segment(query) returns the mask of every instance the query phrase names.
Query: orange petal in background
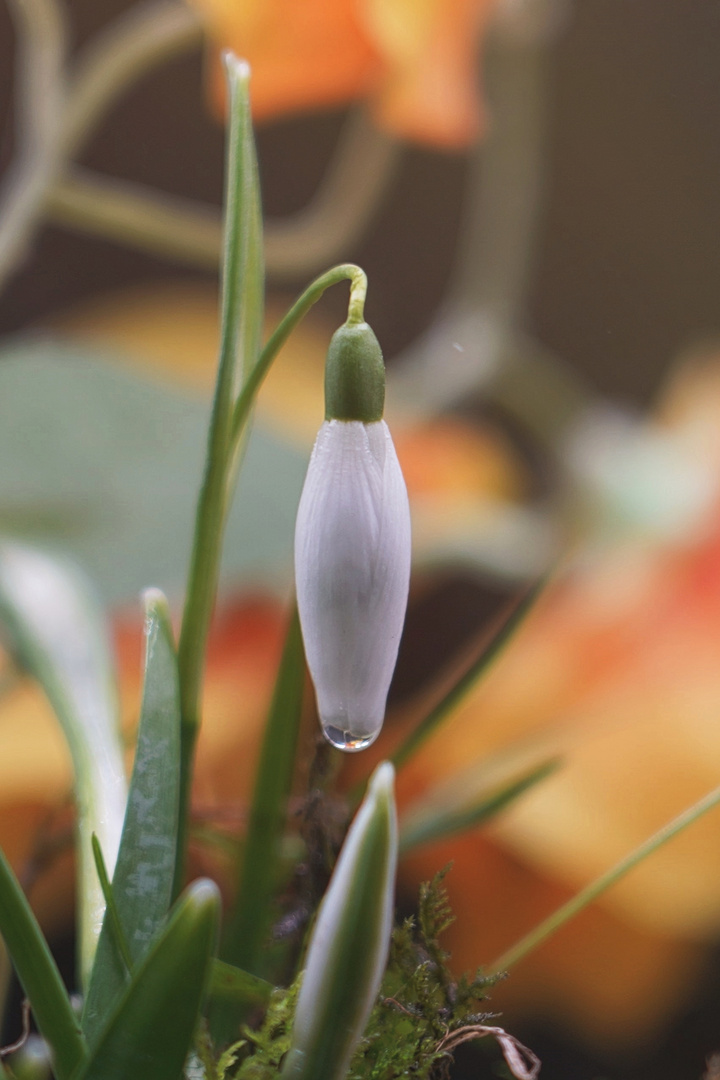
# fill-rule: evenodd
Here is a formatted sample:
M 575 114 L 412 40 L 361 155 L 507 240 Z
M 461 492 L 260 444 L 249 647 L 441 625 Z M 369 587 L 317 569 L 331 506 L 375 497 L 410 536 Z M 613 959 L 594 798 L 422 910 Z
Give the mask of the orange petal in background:
M 218 57 L 220 49 L 229 48 L 250 63 L 252 70 L 252 101 L 254 117 L 259 120 L 312 108 L 336 106 L 357 99 L 370 91 L 380 69 L 380 57 L 359 22 L 356 0 L 248 0 L 238 3 L 228 0 L 191 0 L 207 23 L 209 37 L 214 46 L 211 59 L 211 88 L 213 103 L 224 112 L 225 90 L 224 79 Z
M 378 125 L 401 137 L 447 148 L 463 148 L 473 141 L 485 126 L 477 73 L 480 41 L 495 0 L 261 0 L 234 3 L 230 0 L 191 0 L 205 21 L 212 46 L 210 76 L 211 97 L 216 108 L 224 109 L 224 81 L 218 58 L 220 49 L 230 48 L 249 61 L 252 69 L 252 98 L 254 115 L 259 121 L 312 108 L 342 105 L 361 98 L 370 100 Z
M 383 80 L 374 101 L 374 114 L 380 126 L 410 140 L 451 148 L 467 146 L 484 131 L 485 118 L 478 73 L 480 42 L 497 0 L 368 0 L 362 7 L 365 20 L 384 57 Z

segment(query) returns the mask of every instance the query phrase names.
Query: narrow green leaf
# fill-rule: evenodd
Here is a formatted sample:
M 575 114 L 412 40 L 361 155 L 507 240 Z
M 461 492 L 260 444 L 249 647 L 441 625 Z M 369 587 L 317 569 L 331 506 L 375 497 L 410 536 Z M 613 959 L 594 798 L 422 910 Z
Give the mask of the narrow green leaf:
M 106 907 L 104 921 L 110 924 L 113 945 L 126 972 L 129 976 L 133 967 L 132 960 L 122 927 L 111 885 L 100 846 L 95 834 L 92 835 L 92 842 L 96 868 L 105 900 Z M 93 971 L 97 969 L 98 964 L 97 955 Z
M 227 52 L 224 56 L 231 96 L 236 98 L 235 108 L 241 119 L 234 131 L 239 143 L 239 153 L 230 156 L 239 166 L 236 176 L 230 178 L 227 220 L 238 222 L 239 258 L 230 267 L 230 259 L 225 264 L 236 277 L 226 283 L 239 299 L 235 311 L 240 331 L 239 348 L 239 367 L 236 394 L 254 366 L 260 350 L 264 311 L 264 258 L 260 187 L 250 104 L 250 70 L 246 62 Z
M 172 899 L 178 814 L 180 764 L 180 713 L 177 663 L 167 600 L 158 590 L 148 590 L 145 595 L 146 612 L 145 635 L 146 643 L 144 688 L 135 759 L 119 853 L 112 883 L 112 892 L 122 940 L 126 941 L 129 954 L 127 967 L 119 957 L 111 914 L 105 918 L 83 1013 L 83 1030 L 91 1045 L 95 1042 L 104 1019 L 127 983 L 127 968 L 132 969 L 145 955 L 151 942 L 164 924 Z
M 236 1006 L 253 1006 L 266 1004 L 274 989 L 272 984 L 235 966 L 215 959 L 212 964 L 208 992 L 212 999 L 220 999 L 230 1001 Z
M 0 851 L 0 933 L 3 937 L 19 979 L 29 1000 L 41 1034 L 52 1048 L 57 1080 L 68 1080 L 84 1059 L 86 1050 L 78 1022 L 56 965 L 41 930 L 25 896 L 2 851 Z
M 397 749 L 390 759 L 398 770 L 405 763 L 437 729 L 461 700 L 470 690 L 512 637 L 536 601 L 546 582 L 544 577 L 515 602 L 489 640 L 484 641 L 479 653 L 452 684 Z
M 211 957 L 216 941 L 220 904 L 218 888 L 210 880 L 199 880 L 189 887 L 174 909 L 165 929 L 135 970 L 133 977 L 118 1005 L 106 1023 L 87 1063 L 76 1076 L 77 1080 L 178 1080 L 191 1045 L 208 977 Z
M 513 966 L 536 949 L 590 904 L 656 851 L 707 813 L 720 805 L 720 787 L 717 787 L 664 826 L 607 871 L 590 883 L 503 953 L 488 969 L 490 973 L 504 971 Z
M 236 398 L 257 360 L 263 316 L 264 271 L 262 257 L 262 227 L 258 178 L 249 97 L 249 66 L 230 53 L 224 53 L 229 103 L 225 188 L 225 229 L 222 274 L 221 324 L 219 364 L 209 431 L 205 473 L 198 501 L 193 546 L 180 639 L 178 649 L 182 713 L 182 745 L 180 811 L 175 887 L 177 893 L 183 876 L 192 767 L 194 748 L 200 721 L 199 713 L 206 643 L 217 586 L 222 540 L 238 467 L 247 439 L 232 439 L 232 419 Z
M 261 967 L 273 911 L 273 892 L 277 883 L 279 858 L 293 774 L 301 713 L 305 671 L 304 653 L 297 611 L 294 607 L 289 623 L 282 657 L 264 734 L 240 873 L 240 883 L 237 904 L 230 916 L 223 946 L 223 958 L 255 974 Z
M 433 804 L 432 794 L 415 810 L 411 807 L 401 822 L 399 844 L 401 855 L 419 845 L 434 842 L 454 834 L 487 822 L 511 804 L 524 793 L 551 774 L 561 765 L 559 760 L 550 760 L 484 794 L 476 802 L 458 807 L 451 804 L 441 808 Z
M 92 852 L 92 833 L 98 836 L 110 874 L 114 871 L 126 802 L 126 783 L 117 720 L 117 695 L 107 625 L 85 578 L 71 564 L 27 547 L 6 543 L 0 545 L 0 618 L 19 663 L 40 683 L 60 722 L 73 760 L 79 836 L 79 947 L 82 984 L 87 985 L 105 907 Z

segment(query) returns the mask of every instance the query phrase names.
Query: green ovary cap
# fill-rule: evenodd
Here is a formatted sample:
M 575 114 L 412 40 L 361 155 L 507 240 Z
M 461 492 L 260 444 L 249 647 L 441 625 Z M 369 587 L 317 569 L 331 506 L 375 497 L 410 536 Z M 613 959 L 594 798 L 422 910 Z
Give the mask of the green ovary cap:
M 382 419 L 384 408 L 385 386 L 385 370 L 381 348 L 375 334 L 365 321 L 355 322 L 348 321 L 337 330 L 330 342 L 325 369 L 325 414 L 327 420 L 359 421 L 370 423 Z

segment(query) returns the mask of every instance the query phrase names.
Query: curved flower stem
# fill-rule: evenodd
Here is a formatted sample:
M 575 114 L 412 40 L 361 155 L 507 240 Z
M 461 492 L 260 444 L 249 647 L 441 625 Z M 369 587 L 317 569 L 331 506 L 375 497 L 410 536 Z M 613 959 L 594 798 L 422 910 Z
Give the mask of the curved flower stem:
M 494 973 L 506 970 L 518 962 L 542 944 L 552 935 L 646 858 L 709 811 L 720 804 L 720 788 L 719 786 L 667 824 L 614 866 L 588 885 L 505 952 L 490 966 L 489 971 Z
M 368 280 L 363 270 L 354 264 L 341 264 L 321 275 L 301 294 L 270 336 L 250 374 L 235 404 L 232 422 L 231 441 L 233 445 L 239 441 L 257 393 L 275 358 L 293 330 L 329 287 L 347 279 L 351 282 L 349 310 L 358 321 L 362 319 Z
M 148 70 L 201 41 L 202 25 L 198 17 L 188 5 L 171 0 L 149 0 L 143 4 L 132 7 L 96 36 L 80 55 L 69 87 L 62 125 L 62 148 L 68 159 L 76 154 L 94 128 L 114 102 L 126 89 Z
M 180 829 L 176 882 L 178 889 L 182 880 L 192 758 L 200 721 L 200 700 L 206 643 L 217 584 L 223 532 L 240 450 L 246 431 L 246 424 L 259 388 L 275 357 L 293 329 L 328 287 L 346 279 L 351 280 L 351 304 L 353 310 L 362 312 L 367 284 L 365 273 L 354 264 L 343 264 L 325 273 L 309 286 L 278 325 L 247 374 L 235 401 L 230 400 L 234 378 L 230 344 L 234 333 L 223 335 L 228 343 L 221 348 L 221 361 L 212 420 L 205 477 L 198 505 L 196 528 L 186 602 L 178 650 L 181 686 L 183 732 Z M 232 296 L 231 282 L 235 276 L 230 262 L 238 257 L 232 246 L 233 229 L 229 228 L 230 247 L 226 256 L 226 296 Z
M 0 195 L 0 286 L 24 254 L 42 210 L 43 198 L 56 173 L 60 158 L 61 117 L 64 92 L 65 27 L 62 10 L 54 0 L 10 0 L 9 6 L 17 36 L 17 125 L 19 145 L 17 156 L 8 173 Z

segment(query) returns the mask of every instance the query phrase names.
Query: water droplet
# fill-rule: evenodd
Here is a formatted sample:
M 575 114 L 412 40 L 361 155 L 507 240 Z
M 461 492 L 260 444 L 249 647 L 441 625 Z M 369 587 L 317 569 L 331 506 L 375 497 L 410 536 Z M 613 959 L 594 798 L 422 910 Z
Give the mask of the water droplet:
M 356 752 L 367 748 L 376 740 L 379 730 L 371 734 L 358 735 L 334 725 L 323 725 L 323 733 L 328 742 L 336 748 L 346 752 Z

